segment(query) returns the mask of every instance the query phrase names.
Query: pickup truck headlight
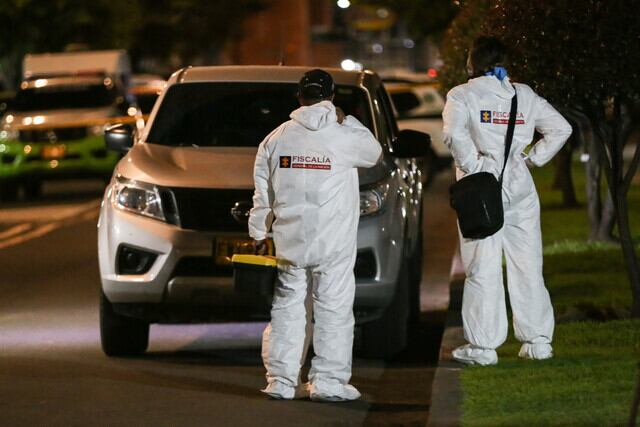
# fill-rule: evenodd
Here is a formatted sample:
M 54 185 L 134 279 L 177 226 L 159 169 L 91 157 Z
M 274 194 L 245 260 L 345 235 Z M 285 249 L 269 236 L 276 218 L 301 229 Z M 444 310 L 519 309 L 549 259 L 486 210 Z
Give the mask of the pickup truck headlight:
M 112 190 L 112 203 L 115 208 L 164 221 L 166 220 L 162 208 L 161 198 L 157 187 L 151 184 L 130 180 L 119 177 L 116 180 Z
M 385 182 L 385 183 L 377 185 L 369 189 L 363 190 L 360 191 L 360 216 L 365 216 L 377 213 L 382 209 L 389 191 L 389 184 Z

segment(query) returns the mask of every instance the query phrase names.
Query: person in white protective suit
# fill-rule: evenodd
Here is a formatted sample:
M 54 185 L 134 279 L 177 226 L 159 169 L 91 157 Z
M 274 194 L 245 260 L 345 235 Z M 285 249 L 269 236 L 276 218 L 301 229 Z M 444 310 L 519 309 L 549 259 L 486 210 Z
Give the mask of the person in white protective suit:
M 381 154 L 381 146 L 370 131 L 351 115 L 347 117 L 332 103 L 334 88 L 332 76 L 321 70 L 312 70 L 305 74 L 299 84 L 299 100 L 302 106 L 290 114 L 291 119 L 272 132 L 259 146 L 254 168 L 255 190 L 249 221 L 249 233 L 259 254 L 264 251 L 267 234 L 271 226 L 278 262 L 278 276 L 269 324 L 263 333 L 262 356 L 267 372 L 267 387 L 262 391 L 274 398 L 287 399 L 309 396 L 314 401 L 345 401 L 359 399 L 360 393 L 350 384 L 354 325 L 353 306 L 355 287 L 354 269 L 359 211 L 359 184 L 356 167 L 374 167 Z M 314 355 L 306 389 L 299 382 L 300 370 L 306 350 L 305 345 L 307 315 L 305 304 L 308 286 L 312 289 L 313 311 L 313 343 Z
M 466 276 L 463 293 L 462 312 L 464 335 L 468 344 L 454 350 L 452 354 L 455 360 L 468 364 L 489 365 L 496 364 L 498 359 L 495 349 L 506 340 L 508 327 L 502 272 L 503 252 L 506 260 L 508 286 L 515 336 L 522 344 L 519 354 L 521 358 L 538 359 L 551 358 L 553 354 L 551 345 L 554 327 L 553 309 L 543 278 L 539 199 L 528 167 L 544 166 L 558 152 L 571 134 L 572 128 L 564 118 L 546 101 L 525 84 L 512 84 L 503 65 L 506 55 L 506 48 L 496 38 L 480 37 L 475 42 L 469 56 L 468 69 L 471 80 L 454 88 L 448 93 L 443 115 L 444 136 L 455 160 L 458 180 L 465 175 L 483 171 L 493 173 L 498 179 L 504 162 L 505 139 L 512 98 L 517 91 L 517 111 L 514 137 L 503 180 L 504 227 L 495 234 L 483 239 L 467 239 L 460 236 L 461 256 Z M 524 150 L 532 141 L 535 130 L 543 136 L 525 155 Z

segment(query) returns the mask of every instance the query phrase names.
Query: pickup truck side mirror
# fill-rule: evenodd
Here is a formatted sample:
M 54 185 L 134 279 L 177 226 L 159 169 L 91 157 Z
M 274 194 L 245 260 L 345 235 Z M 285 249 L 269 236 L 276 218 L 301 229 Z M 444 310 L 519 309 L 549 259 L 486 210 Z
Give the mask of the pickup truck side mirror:
M 111 150 L 122 153 L 126 153 L 133 145 L 133 128 L 131 125 L 122 123 L 109 126 L 105 131 L 104 138 L 106 146 L 109 150 Z
M 405 129 L 400 132 L 397 139 L 392 142 L 392 155 L 401 158 L 416 158 L 423 157 L 428 155 L 431 142 L 430 135 L 415 130 Z

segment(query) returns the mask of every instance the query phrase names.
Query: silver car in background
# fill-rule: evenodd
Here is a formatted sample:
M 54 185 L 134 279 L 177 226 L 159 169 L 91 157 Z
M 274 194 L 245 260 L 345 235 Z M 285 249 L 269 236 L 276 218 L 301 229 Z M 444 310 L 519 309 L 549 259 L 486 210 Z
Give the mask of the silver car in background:
M 433 82 L 429 83 L 419 83 L 407 81 L 395 81 L 391 82 L 384 82 L 395 109 L 398 126 L 401 130 L 408 129 L 419 131 L 429 134 L 431 138 L 431 148 L 427 156 L 418 162 L 422 172 L 423 183 L 429 183 L 436 173 L 443 170 L 449 169 L 452 163 L 452 158 L 449 148 L 444 144 L 442 113 L 445 103 L 445 98 L 441 95 L 439 85 Z

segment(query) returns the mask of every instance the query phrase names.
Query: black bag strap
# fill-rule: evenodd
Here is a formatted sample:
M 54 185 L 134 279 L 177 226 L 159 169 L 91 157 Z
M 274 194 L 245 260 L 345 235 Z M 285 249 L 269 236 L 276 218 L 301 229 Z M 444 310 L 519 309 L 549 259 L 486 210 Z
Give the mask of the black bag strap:
M 509 157 L 510 151 L 512 144 L 516 121 L 517 109 L 517 92 L 515 86 L 511 85 L 514 87 L 514 91 L 516 91 L 513 96 L 511 102 L 510 114 L 505 141 L 505 152 L 503 166 L 500 176 L 499 182 L 502 184 L 504 174 Z

